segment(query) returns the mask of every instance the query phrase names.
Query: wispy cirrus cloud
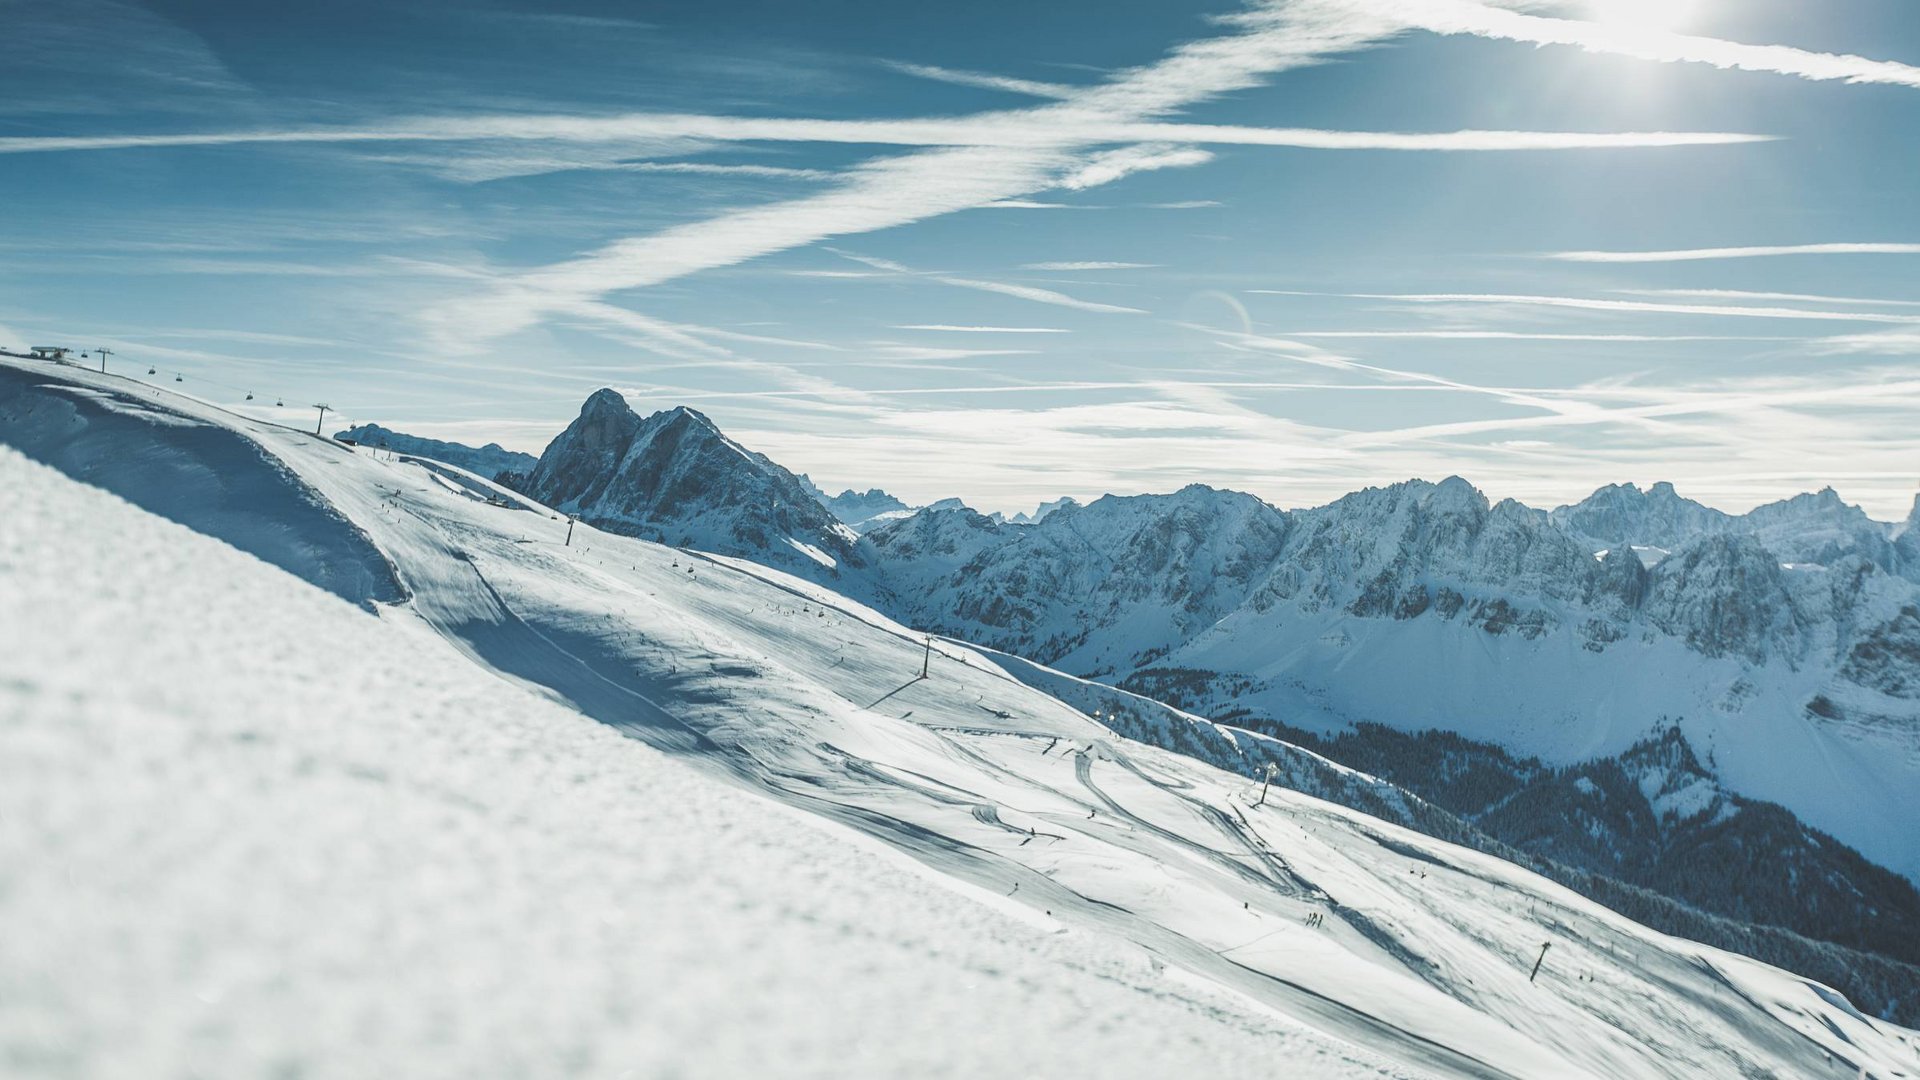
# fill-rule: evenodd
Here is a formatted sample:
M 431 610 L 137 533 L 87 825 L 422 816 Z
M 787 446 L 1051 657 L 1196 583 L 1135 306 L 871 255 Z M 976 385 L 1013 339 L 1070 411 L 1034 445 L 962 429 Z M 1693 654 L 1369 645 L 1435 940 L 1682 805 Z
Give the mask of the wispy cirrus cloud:
M 846 172 L 819 195 L 754 207 L 610 243 L 596 252 L 519 274 L 485 296 L 435 307 L 425 317 L 445 343 L 470 348 L 524 328 L 571 304 L 830 239 L 891 228 L 975 207 L 1033 205 L 1041 192 L 1106 184 L 1145 169 L 1189 166 L 1206 160 L 1206 144 L 1272 145 L 1333 150 L 1494 151 L 1729 145 L 1765 138 L 1743 133 L 1462 131 L 1433 133 L 1350 132 L 1181 123 L 1172 115 L 1204 100 L 1256 85 L 1269 76 L 1380 43 L 1408 28 L 1402 22 L 1326 0 L 1297 0 L 1267 5 L 1225 21 L 1235 32 L 1183 44 L 1159 62 L 1128 70 L 1049 104 L 961 117 L 847 120 L 654 114 L 603 117 L 523 116 L 462 117 L 339 131 L 0 140 L 0 152 L 229 141 L 522 139 L 576 141 L 674 138 L 726 142 L 795 140 L 930 147 L 904 156 L 869 161 Z M 1123 311 L 1024 286 L 957 278 L 964 287 L 1092 310 Z
M 1817 351 L 1829 355 L 1920 356 L 1920 330 L 1897 330 L 1851 335 L 1842 335 L 1821 339 L 1817 344 Z
M 1062 84 L 1016 78 L 993 74 L 959 70 L 933 65 L 894 61 L 884 61 L 886 66 L 898 72 L 920 78 L 952 84 L 1007 92 L 1042 98 L 1063 99 L 1071 97 L 1079 88 Z
M 1342 298 L 1393 301 L 1415 304 L 1477 304 L 1555 308 L 1610 312 L 1900 324 L 1920 324 L 1920 315 L 1732 305 L 1686 304 L 1560 296 L 1519 294 L 1441 293 L 1436 294 L 1318 293 L 1279 290 L 1247 290 L 1251 293 L 1270 295 L 1327 296 Z
M 1846 243 L 1835 243 L 1634 251 L 1569 251 L 1548 253 L 1539 257 L 1564 262 L 1633 264 L 1761 258 L 1807 255 L 1901 255 L 1920 254 L 1920 243 Z
M 558 153 L 549 151 L 534 153 L 502 152 L 482 143 L 474 152 L 444 153 L 366 154 L 361 160 L 415 167 L 462 183 L 481 183 L 569 172 L 604 172 L 809 181 L 827 181 L 837 176 L 830 170 L 770 165 L 683 161 L 633 160 L 643 149 L 653 153 L 692 154 L 708 148 L 704 145 L 655 145 L 647 149 L 628 144 L 584 148 L 584 152 Z
M 1063 328 L 1043 327 L 1016 327 L 938 324 L 910 324 L 893 327 L 898 330 L 956 333 L 1039 334 L 1059 334 L 1071 332 Z
M 700 143 L 791 142 L 938 147 L 987 147 L 1044 149 L 1130 143 L 1246 145 L 1331 150 L 1495 152 L 1719 146 L 1771 141 L 1772 135 L 1733 132 L 1562 132 L 1483 130 L 1440 132 L 1351 131 L 1204 124 L 1046 115 L 1044 108 L 955 118 L 857 119 L 762 118 L 689 114 L 644 113 L 615 116 L 523 115 L 431 117 L 369 127 L 274 129 L 190 133 L 75 136 L 17 136 L 0 138 L 0 154 L 13 154 L 265 145 L 515 142 L 660 146 L 674 139 Z M 1160 152 L 1163 163 L 1143 167 L 1199 164 L 1205 152 L 1188 147 Z M 1071 187 L 1096 186 L 1101 180 L 1089 179 Z
M 1035 350 L 1021 349 L 979 349 L 905 345 L 885 342 L 875 344 L 866 350 L 872 355 L 882 359 L 928 361 L 950 360 L 1019 355 L 1033 355 Z
M 1141 269 L 1155 268 L 1158 264 L 1115 261 L 1049 261 L 1023 264 L 1023 269 L 1050 271 L 1095 271 Z
M 1657 30 L 1641 26 L 1550 17 L 1514 10 L 1520 3 L 1500 5 L 1463 0 L 1307 0 L 1330 18 L 1345 17 L 1376 30 L 1384 24 L 1448 35 L 1466 35 L 1543 46 L 1570 46 L 1588 51 L 1663 63 L 1696 63 L 1726 69 L 1778 74 L 1816 81 L 1880 84 L 1920 88 L 1920 66 L 1774 45 L 1752 45 L 1722 39 Z
M 920 272 L 893 261 L 836 250 L 836 254 L 889 274 L 918 278 L 951 286 L 999 294 L 1029 301 L 1091 312 L 1115 314 L 1145 314 L 1144 309 L 1084 300 L 1053 290 L 1018 284 L 963 277 L 950 274 Z
M 1354 358 L 1326 351 L 1316 346 L 1287 338 L 1219 330 L 1208 330 L 1230 348 L 1279 356 L 1291 361 L 1334 370 L 1357 373 L 1393 381 L 1430 386 L 1454 392 L 1486 396 L 1511 405 L 1540 410 L 1549 416 L 1581 422 L 1596 422 L 1601 409 L 1593 403 L 1569 398 L 1560 394 L 1481 384 L 1431 373 L 1367 363 Z M 1644 418 L 1623 417 L 1620 421 L 1644 428 L 1658 429 L 1658 422 Z
M 1715 289 L 1623 289 L 1610 290 L 1621 295 L 1699 299 L 1752 301 L 1776 301 L 1841 305 L 1905 307 L 1920 307 L 1920 301 L 1876 298 L 1865 298 L 1816 294 Z
M 1433 340 L 1492 340 L 1627 343 L 1726 342 L 1773 342 L 1801 340 L 1793 337 L 1769 336 L 1615 334 L 1542 333 L 1489 330 L 1444 329 L 1440 330 L 1403 330 L 1283 331 L 1282 336 L 1290 338 L 1321 339 L 1410 339 Z

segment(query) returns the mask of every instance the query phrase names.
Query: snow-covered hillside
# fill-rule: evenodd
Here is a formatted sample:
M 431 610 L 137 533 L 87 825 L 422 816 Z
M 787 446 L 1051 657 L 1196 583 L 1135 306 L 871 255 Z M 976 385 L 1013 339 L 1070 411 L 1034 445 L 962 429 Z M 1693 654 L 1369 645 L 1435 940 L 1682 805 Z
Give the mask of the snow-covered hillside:
M 262 1061 L 371 1024 L 369 1046 L 445 1035 L 477 1054 L 525 1046 L 529 1026 L 573 1053 L 658 1018 L 651 1052 L 696 1054 L 688 1069 L 718 1075 L 737 1064 L 728 1034 L 756 1022 L 802 1047 L 880 1047 L 868 1072 L 1088 1073 L 1214 1070 L 1338 1074 L 1386 1057 L 1408 1072 L 1470 1076 L 1883 1075 L 1920 1070 L 1912 1033 L 1861 1016 L 1830 990 L 1746 959 L 1655 934 L 1518 868 L 1278 787 L 1265 798 L 1244 778 L 1128 740 L 960 645 L 935 647 L 870 609 L 777 570 L 580 528 L 567 547 L 565 522 L 454 470 L 377 458 L 310 436 L 243 420 L 101 377 L 61 370 L 27 396 L 103 395 L 95 432 L 104 451 L 135 430 L 159 442 L 203 424 L 241 435 L 255 450 L 208 459 L 185 447 L 170 459 L 185 471 L 270 472 L 331 508 L 391 561 L 410 600 L 372 617 L 310 592 L 333 616 L 288 604 L 288 622 L 242 614 L 274 603 L 241 593 L 266 569 L 226 553 L 213 569 L 152 563 L 158 607 L 134 620 L 123 550 L 164 549 L 183 565 L 214 546 L 150 522 L 144 532 L 115 518 L 97 496 L 58 525 L 3 532 L 16 604 L 59 602 L 135 628 L 131 637 L 44 634 L 8 650 L 9 728 L 77 779 L 62 822 L 5 813 L 6 868 L 80 859 L 91 834 L 106 837 L 76 880 L 105 875 L 101 940 L 136 943 L 105 955 L 57 934 L 3 947 L 30 949 L 30 974 L 66 965 L 34 1016 L 0 1030 L 62 1033 L 113 1053 L 113 1024 L 194 1036 L 167 1052 L 238 1046 Z M 848 899 L 810 846 L 786 855 L 755 849 L 762 828 L 795 826 L 760 795 L 852 827 L 1065 933 L 1022 938 L 1048 970 L 1029 979 L 1024 957 L 981 957 L 921 919 L 922 900 L 856 892 Z M 486 667 L 731 780 L 733 789 L 624 774 L 610 743 L 572 728 L 537 752 L 517 739 L 543 715 L 483 677 Z M 840 950 L 798 1003 L 784 978 L 716 961 L 717 941 L 776 951 L 783 939 L 727 925 L 742 908 L 803 922 L 799 951 L 826 937 Z M 262 904 L 259 927 L 241 906 L 241 867 L 270 883 L 270 896 L 319 900 L 316 920 L 345 938 L 363 962 L 322 968 L 320 992 L 306 976 L 330 951 Z M 158 811 L 109 814 L 121 783 L 122 754 L 191 792 L 196 824 L 173 849 Z M 172 719 L 178 742 L 99 737 L 67 750 L 51 701 Z M 1184 1028 L 1057 987 L 1060 952 L 1081 946 L 1140 961 L 1085 967 L 1112 989 L 1197 1018 Z M 342 1008 L 337 981 L 368 968 L 427 977 L 437 1010 L 399 1001 L 418 985 L 393 976 L 372 1011 L 327 1027 L 300 1006 Z M 309 678 L 273 679 L 312 651 L 315 673 L 356 681 L 349 642 L 391 621 L 368 646 L 389 668 L 373 694 L 340 693 L 329 711 Z M 1014 1035 L 972 1009 L 979 984 L 1050 1001 L 1100 1021 L 1009 1020 Z M 559 939 L 532 983 L 494 998 L 502 941 L 525 944 L 516 915 Z M 107 962 L 124 963 L 189 1017 L 80 994 Z M 120 686 L 56 673 L 91 640 L 155 665 Z M 62 918 L 89 917 L 53 872 L 46 887 L 0 890 L 11 923 L 64 904 Z M 695 899 L 650 942 L 632 905 L 656 894 Z M 1020 1055 L 1057 1022 L 1067 1057 L 968 1059 L 969 1048 Z M 436 714 L 427 747 L 399 744 L 421 710 L 451 701 L 467 707 Z M 1204 1007 L 1230 990 L 1287 1018 L 1241 1024 L 1249 1006 Z M 903 936 L 937 966 L 907 974 L 887 960 Z M 330 758 L 302 740 L 365 739 L 374 747 Z M 479 664 L 471 671 L 450 663 L 413 620 Z M 198 978 L 176 979 L 181 956 L 218 956 Z M 64 583 L 44 568 L 62 559 L 95 568 Z M 64 556 L 56 534 L 105 525 Z M 217 768 L 268 754 L 279 773 Z M 577 853 L 556 872 L 538 853 L 572 844 Z M 263 653 L 251 672 L 232 663 L 244 643 Z M 390 868 L 423 895 L 392 897 Z M 634 860 L 655 869 L 644 881 L 618 876 Z M 161 633 L 165 646 L 141 658 L 134 644 Z M 438 916 L 395 915 L 403 897 Z M 125 858 L 160 843 L 172 859 Z M 182 500 L 170 512 L 191 525 L 198 508 Z M 1249 1041 L 1212 1041 L 1217 1022 Z M 535 917 L 553 893 L 559 916 Z
M 1282 1019 L 1241 996 L 1160 972 L 1140 952 L 1102 935 L 1071 932 L 1025 908 L 933 875 L 889 849 L 690 770 L 559 705 L 483 672 L 399 607 L 375 619 L 256 559 L 0 449 L 0 717 L 0 924 L 0 1057 L 9 1078 L 348 1077 L 1167 1075 L 1190 1068 L 1254 1078 L 1281 1060 L 1309 1075 L 1411 1075 Z M 244 474 L 259 460 L 218 457 Z
M 617 462 L 579 453 L 584 418 L 550 448 L 575 479 L 590 476 L 645 512 L 598 515 L 604 527 L 652 538 L 665 536 L 789 569 L 912 621 L 1294 738 L 1336 738 L 1358 721 L 1462 733 L 1480 744 L 1460 752 L 1505 779 L 1449 806 L 1537 856 L 1623 879 L 1717 914 L 1915 961 L 1920 949 L 1897 947 L 1920 916 L 1920 895 L 1889 885 L 1833 842 L 1834 835 L 1913 877 L 1910 831 L 1901 824 L 1917 795 L 1910 741 L 1920 670 L 1920 592 L 1898 577 L 1920 535 L 1872 521 L 1828 490 L 1732 517 L 1683 498 L 1669 485 L 1614 485 L 1548 515 L 1510 501 L 1493 505 L 1461 479 L 1363 491 L 1320 509 L 1283 513 L 1247 495 L 1195 486 L 1176 494 L 1046 505 L 1040 526 L 973 512 L 954 500 L 862 520 L 852 550 L 816 560 L 844 538 L 795 491 L 834 507 L 810 482 L 723 438 L 705 418 L 676 409 L 644 422 L 609 391 L 584 410 L 632 431 L 676 417 L 706 437 L 639 441 L 645 452 Z M 1597 816 L 1575 773 L 1627 769 L 1635 747 L 1677 736 L 1726 800 L 1692 817 L 1628 787 Z M 1895 1008 L 1915 971 L 1875 994 L 1875 1009 Z M 1394 769 L 1396 779 L 1434 797 L 1424 772 Z M 1786 749 L 1769 733 L 1781 726 L 1813 734 Z M 1704 873 L 1680 874 L 1668 867 L 1682 849 Z M 1830 765 L 1810 774 L 1800 766 L 1811 744 Z M 1758 862 L 1747 852 L 1763 840 L 1774 855 Z M 1784 818 L 1766 803 L 1783 803 L 1806 821 Z M 693 496 L 661 498 L 668 484 Z
M 870 535 L 901 616 L 1085 675 L 1119 680 L 1152 668 L 1202 673 L 1233 689 L 1217 703 L 1325 732 L 1359 721 L 1453 731 L 1560 764 L 1620 753 L 1672 720 L 1735 792 L 1787 806 L 1809 822 L 1911 877 L 1920 866 L 1920 654 L 1920 588 L 1854 552 L 1822 565 L 1788 565 L 1767 546 L 1778 532 L 1713 527 L 1693 537 L 1655 528 L 1619 535 L 1605 556 L 1545 514 L 1509 501 L 1493 505 L 1463 479 L 1366 490 L 1319 509 L 1282 514 L 1244 495 L 1193 488 L 1174 495 L 1103 499 L 1018 528 L 920 516 Z M 1650 568 L 1623 541 L 1673 542 L 1679 548 Z
M 376 424 L 366 423 L 336 433 L 334 438 L 364 446 L 380 448 L 428 458 L 456 466 L 489 478 L 505 473 L 526 474 L 538 461 L 533 455 L 507 450 L 495 443 L 474 447 L 459 443 L 420 437 L 394 431 Z

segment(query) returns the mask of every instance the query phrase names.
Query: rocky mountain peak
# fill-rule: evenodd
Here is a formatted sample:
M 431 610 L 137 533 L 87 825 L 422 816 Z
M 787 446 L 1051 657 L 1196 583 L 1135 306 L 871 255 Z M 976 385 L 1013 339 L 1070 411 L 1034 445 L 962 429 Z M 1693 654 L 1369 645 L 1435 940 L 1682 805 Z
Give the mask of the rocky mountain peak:
M 1685 640 L 1692 648 L 1708 656 L 1735 656 L 1759 665 L 1776 656 L 1792 665 L 1804 650 L 1800 615 L 1777 557 L 1754 536 L 1731 534 L 1704 538 L 1666 558 L 1651 573 L 1650 586 L 1643 610 L 1657 626 Z
M 527 494 L 609 531 L 763 561 L 810 576 L 836 578 L 844 565 L 861 565 L 865 558 L 852 533 L 813 497 L 811 486 L 772 461 L 733 442 L 705 415 L 686 407 L 674 407 L 641 419 L 618 392 L 605 388 L 588 397 L 575 420 L 547 448 L 527 479 Z
M 1660 480 L 1644 491 L 1631 483 L 1606 485 L 1579 503 L 1557 508 L 1549 514 L 1549 519 L 1596 551 L 1632 545 L 1670 550 L 1701 536 L 1726 531 L 1734 521 L 1728 515 L 1680 495 L 1672 483 Z
M 602 388 L 595 391 L 584 401 L 580 412 L 583 417 L 593 416 L 608 412 L 617 413 L 633 413 L 624 396 L 611 388 Z

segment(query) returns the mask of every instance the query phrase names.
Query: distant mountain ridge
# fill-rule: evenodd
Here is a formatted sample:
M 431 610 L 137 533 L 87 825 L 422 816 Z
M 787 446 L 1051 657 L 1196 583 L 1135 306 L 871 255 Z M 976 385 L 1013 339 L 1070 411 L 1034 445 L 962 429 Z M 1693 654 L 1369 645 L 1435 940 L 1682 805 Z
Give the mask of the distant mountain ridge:
M 1703 537 L 1730 534 L 1751 535 L 1784 563 L 1824 565 L 1857 554 L 1885 571 L 1920 582 L 1920 544 L 1900 545 L 1907 524 L 1875 521 L 1860 507 L 1846 503 L 1832 487 L 1763 505 L 1743 515 L 1730 515 L 1678 495 L 1671 484 L 1662 482 L 1643 492 L 1632 484 L 1608 485 L 1579 503 L 1557 508 L 1547 516 L 1569 533 L 1598 548 L 1623 545 L 1670 550 Z
M 848 489 L 836 496 L 831 496 L 821 489 L 805 474 L 798 474 L 797 478 L 810 494 L 838 520 L 857 533 L 863 533 L 887 523 L 910 515 L 919 509 L 878 488 L 872 488 L 864 492 Z
M 372 423 L 365 423 L 335 433 L 334 438 L 354 443 L 432 459 L 463 468 L 489 479 L 504 473 L 523 473 L 532 468 L 537 460 L 533 455 L 507 450 L 494 442 L 480 447 L 404 434 Z

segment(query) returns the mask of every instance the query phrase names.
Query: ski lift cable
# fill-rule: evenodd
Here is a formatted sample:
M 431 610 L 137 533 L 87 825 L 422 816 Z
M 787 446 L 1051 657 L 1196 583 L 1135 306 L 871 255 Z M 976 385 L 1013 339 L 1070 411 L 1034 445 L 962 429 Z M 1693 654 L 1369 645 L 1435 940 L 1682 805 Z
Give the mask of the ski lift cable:
M 252 390 L 201 374 L 196 374 L 194 381 L 198 383 L 205 383 L 225 389 L 241 395 L 243 401 L 254 401 L 259 396 Z M 274 394 L 275 407 L 284 408 L 285 394 Z M 184 372 L 176 371 L 174 382 L 185 383 Z M 157 367 L 150 364 L 147 375 L 157 375 Z
M 202 374 L 196 373 L 194 380 L 197 383 L 204 383 L 227 390 L 241 396 L 243 402 L 253 402 L 259 395 L 254 390 Z M 286 394 L 271 394 L 276 408 L 285 408 Z M 186 382 L 184 371 L 175 369 L 173 382 L 182 384 Z M 157 363 L 150 362 L 146 374 L 150 376 L 159 376 Z M 104 350 L 110 354 L 112 350 Z

